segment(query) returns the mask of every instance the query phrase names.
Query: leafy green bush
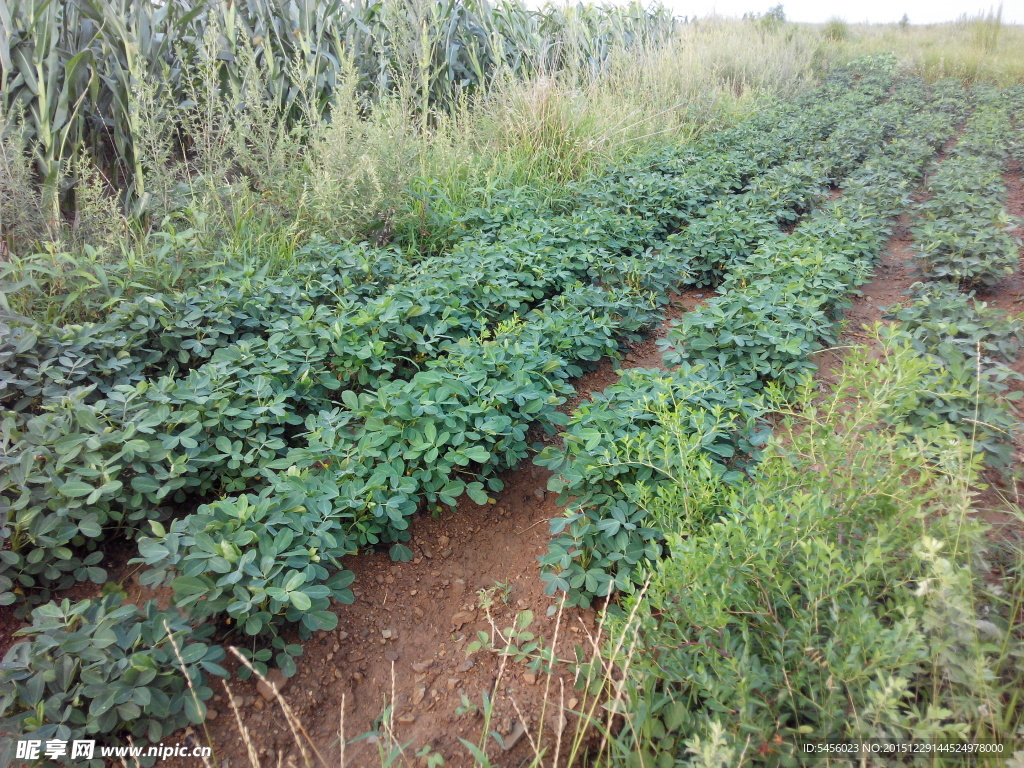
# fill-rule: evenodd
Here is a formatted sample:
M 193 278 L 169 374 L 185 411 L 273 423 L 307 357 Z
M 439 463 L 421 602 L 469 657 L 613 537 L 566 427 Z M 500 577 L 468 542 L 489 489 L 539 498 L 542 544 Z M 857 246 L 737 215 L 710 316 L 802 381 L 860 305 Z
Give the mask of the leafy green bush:
M 289 293 L 283 283 L 274 295 L 288 294 L 281 314 L 248 308 L 216 332 L 228 308 L 211 321 L 197 298 L 180 323 L 212 324 L 200 337 L 211 344 L 164 349 L 160 354 L 131 349 L 130 337 L 140 344 L 152 343 L 155 316 L 127 312 L 111 322 L 111 333 L 97 331 L 109 348 L 77 357 L 66 345 L 38 360 L 37 371 L 65 371 L 38 387 L 31 378 L 7 379 L 19 410 L 4 422 L 9 461 L 0 502 L 13 523 L 11 554 L 4 557 L 4 587 L 17 578 L 19 592 L 59 587 L 73 576 L 103 579 L 91 550 L 107 535 L 161 515 L 160 504 L 202 494 L 243 492 L 288 450 L 287 431 L 309 414 L 334 407 L 338 389 L 379 383 L 400 390 L 402 379 L 432 359 L 459 354 L 456 341 L 481 330 L 489 320 L 510 319 L 551 293 L 554 301 L 536 316 L 548 329 L 532 342 L 572 353 L 572 361 L 559 377 L 580 371 L 575 361 L 593 361 L 617 348 L 619 334 L 634 332 L 654 318 L 653 308 L 679 280 L 681 267 L 670 259 L 654 260 L 638 247 L 635 256 L 621 255 L 619 263 L 587 248 L 628 216 L 610 222 L 578 217 L 548 228 L 533 255 L 512 252 L 505 242 L 484 252 L 461 251 L 463 262 L 438 260 L 417 267 L 421 275 L 384 294 L 340 299 L 333 305 L 297 306 L 309 292 Z M 575 288 L 576 273 L 655 291 L 655 296 L 625 293 L 607 300 L 602 290 Z M 131 382 L 141 369 L 160 368 L 173 358 L 186 369 L 185 375 L 168 375 Z M 38 336 L 13 336 L 12 368 L 38 343 Z M 101 372 L 98 360 L 126 344 L 112 359 L 134 361 L 130 373 L 105 363 Z M 551 270 L 572 242 L 579 257 Z M 620 231 L 622 249 L 640 234 Z M 124 330 L 127 316 L 143 329 Z M 402 520 L 416 507 L 404 507 Z
M 762 379 L 778 379 L 791 386 L 806 371 L 813 368 L 808 355 L 834 339 L 834 324 L 827 314 L 828 305 L 824 299 L 808 299 L 799 289 L 760 283 L 728 294 L 728 300 L 709 302 L 706 309 L 689 315 L 673 330 L 672 339 L 685 339 L 685 346 L 670 347 L 664 356 L 666 363 L 673 365 L 685 362 L 705 362 L 727 369 L 731 368 L 754 373 Z
M 19 411 L 61 398 L 68 389 L 95 384 L 95 398 L 106 394 L 119 385 L 134 384 L 145 378 L 176 377 L 206 362 L 218 348 L 266 333 L 268 326 L 277 320 L 305 315 L 310 306 L 360 301 L 387 288 L 402 276 L 408 265 L 392 248 L 373 248 L 364 245 L 334 246 L 320 243 L 299 254 L 299 262 L 284 274 L 272 278 L 242 273 L 227 267 L 212 275 L 208 284 L 175 295 L 153 294 L 120 303 L 100 321 L 75 325 L 55 326 L 18 316 L 0 317 L 0 403 Z
M 180 483 L 179 472 L 168 449 L 139 430 L 130 418 L 125 424 L 112 401 L 90 406 L 84 402 L 86 389 L 71 392 L 62 403 L 21 423 L 12 413 L 3 417 L 0 437 L 5 464 L 0 487 L 0 510 L 6 547 L 1 558 L 0 584 L 10 589 L 12 581 L 19 594 L 42 589 L 37 596 L 46 599 L 50 589 L 66 588 L 79 581 L 102 582 L 105 578 L 96 544 L 111 531 L 160 513 L 157 507 L 144 503 L 143 492 L 132 487 L 152 478 L 154 492 L 163 484 L 169 487 Z M 0 602 L 13 602 L 13 593 L 6 591 Z M 167 458 L 164 468 L 153 472 L 150 467 L 159 466 Z M 140 469 L 145 474 L 131 478 Z
M 913 230 L 917 245 L 920 273 L 926 279 L 948 280 L 965 287 L 991 289 L 1002 279 L 1011 274 L 1019 267 L 1019 254 L 1020 240 L 1010 235 L 1015 224 L 1001 211 L 988 216 L 973 216 L 965 215 L 924 223 Z
M 278 632 L 285 623 L 297 624 L 304 640 L 317 630 L 333 630 L 338 617 L 329 610 L 331 599 L 347 605 L 354 599 L 348 587 L 355 577 L 341 566 L 340 559 L 354 551 L 330 509 L 322 500 L 312 508 L 301 491 L 283 494 L 280 487 L 259 497 L 251 495 L 236 497 L 201 506 L 196 512 L 172 523 L 168 531 L 158 523 L 151 523 L 154 536 L 139 538 L 139 562 L 155 568 L 143 576 L 143 584 L 169 580 L 174 593 L 173 603 L 197 619 L 233 620 L 247 636 L 268 638 L 277 650 L 276 664 L 289 676 L 296 672 L 293 657 L 301 653 L 301 646 L 286 644 Z M 264 671 L 273 651 L 260 647 L 252 654 Z
M 61 401 L 21 423 L 12 414 L 4 420 L 5 452 L 9 461 L 0 490 L 0 509 L 8 519 L 10 548 L 3 569 L 5 578 L 16 578 L 22 590 L 68 587 L 76 578 L 104 579 L 95 548 L 101 541 L 119 532 L 131 532 L 142 520 L 165 517 L 164 504 L 184 501 L 190 494 L 241 491 L 258 475 L 258 468 L 285 452 L 284 428 L 302 422 L 286 404 L 299 400 L 299 394 L 280 385 L 297 371 L 297 364 L 286 355 L 270 354 L 265 343 L 255 339 L 217 350 L 211 361 L 178 380 L 169 377 L 115 388 L 104 401 L 86 402 L 92 388 L 72 389 Z
M 781 237 L 778 223 L 771 214 L 750 210 L 747 196 L 719 200 L 706 211 L 704 217 L 695 221 L 683 232 L 669 236 L 667 242 L 670 247 L 684 249 L 690 256 L 690 275 L 685 282 L 696 287 L 717 285 L 733 265 L 740 262 L 771 238 Z
M 952 285 L 941 283 L 917 283 L 908 291 L 915 301 L 908 306 L 895 305 L 887 310 L 887 317 L 900 321 L 904 330 L 911 335 L 920 351 L 933 354 L 944 343 L 953 344 L 966 356 L 978 355 L 1012 363 L 1017 357 L 1024 342 L 1024 316 L 1009 314 L 976 298 L 974 293 L 963 294 Z
M 748 374 L 735 377 L 707 365 L 685 366 L 674 372 L 634 369 L 625 371 L 619 381 L 581 406 L 570 420 L 562 446 L 547 446 L 534 460 L 554 472 L 548 488 L 559 493 L 559 503 L 571 502 L 565 514 L 551 521 L 552 539 L 548 553 L 540 558 L 548 593 L 566 592 L 571 604 L 587 606 L 594 597 L 603 597 L 614 591 L 631 592 L 643 579 L 639 564 L 655 561 L 662 553 L 662 523 L 650 514 L 645 499 L 660 485 L 677 481 L 665 445 L 672 440 L 688 440 L 688 450 L 709 455 L 710 469 L 719 483 L 735 482 L 745 464 L 754 458 L 766 432 L 757 425 L 763 410 L 752 391 L 753 377 Z
M 141 607 L 121 604 L 121 597 L 112 594 L 100 599 L 45 604 L 32 611 L 32 625 L 15 633 L 23 639 L 11 645 L 0 668 L 0 728 L 23 739 L 77 739 L 101 736 L 132 737 L 138 742 L 158 742 L 189 723 L 202 723 L 206 714 L 205 702 L 213 693 L 204 683 L 205 673 L 227 676 L 219 663 L 224 657 L 224 649 L 201 642 L 210 634 L 210 626 L 197 630 L 177 611 L 160 611 L 153 600 Z M 87 764 L 98 767 L 105 763 L 98 758 Z M 13 748 L 13 740 L 8 740 L 6 749 Z
M 913 229 L 921 274 L 930 279 L 948 280 L 965 287 L 993 288 L 1000 279 L 1013 272 L 1019 261 L 1019 240 L 1010 235 L 1013 223 L 1004 210 L 1002 202 L 1005 192 L 999 163 L 987 158 L 972 156 L 954 156 L 943 163 L 928 185 L 933 197 L 918 207 L 918 213 L 924 220 Z
M 502 488 L 496 472 L 516 464 L 527 454 L 526 430 L 531 422 L 557 420 L 555 409 L 569 393 L 567 360 L 550 350 L 565 341 L 578 344 L 582 353 L 593 359 L 618 347 L 610 332 L 599 347 L 578 333 L 598 323 L 611 330 L 618 328 L 613 315 L 590 316 L 577 310 L 572 325 L 556 314 L 539 315 L 537 326 L 520 323 L 499 327 L 493 338 L 467 339 L 449 347 L 447 354 L 434 360 L 408 381 L 391 381 L 373 393 L 344 393 L 346 408 L 308 419 L 309 448 L 297 451 L 280 463 L 295 462 L 307 467 L 328 461 L 328 472 L 343 488 L 337 504 L 349 504 L 358 545 L 407 541 L 408 519 L 421 503 L 454 505 L 463 492 L 479 503 L 487 503 L 484 481 L 492 491 Z M 394 548 L 394 555 L 403 555 L 405 548 Z
M 616 711 L 625 718 L 606 765 L 698 764 L 728 766 L 799 763 L 801 743 L 859 739 L 908 740 L 931 743 L 1013 738 L 1014 706 L 1000 699 L 998 677 L 1012 672 L 1013 659 L 985 637 L 1007 631 L 1005 617 L 988 610 L 991 597 L 975 585 L 970 558 L 981 543 L 980 526 L 964 513 L 978 468 L 968 445 L 945 427 L 921 429 L 905 425 L 934 366 L 902 338 L 882 342 L 879 356 L 865 348 L 849 352 L 838 383 L 823 397 L 812 381 L 785 397 L 795 405 L 780 405 L 784 416 L 749 481 L 725 487 L 707 472 L 708 456 L 687 451 L 685 440 L 676 453 L 677 496 L 650 496 L 651 514 L 677 524 L 664 532 L 672 556 L 653 564 L 647 591 L 630 597 L 608 617 L 612 637 L 602 663 L 615 662 L 626 676 Z M 717 519 L 706 520 L 703 509 L 713 504 Z M 895 431 L 878 427 L 889 419 Z
M 910 338 L 917 352 L 934 364 L 923 389 L 919 406 L 904 418 L 910 423 L 921 426 L 951 425 L 994 465 L 1005 469 L 1012 461 L 1013 441 L 1020 427 L 1009 403 L 1020 399 L 1022 393 L 1009 390 L 1010 383 L 1021 379 L 1020 375 L 1008 366 L 1016 357 L 1024 340 L 1024 325 L 1020 317 L 1010 316 L 958 291 L 955 286 L 942 284 L 918 284 L 911 290 L 917 300 L 906 308 L 890 308 L 889 315 L 902 322 L 900 326 L 886 331 L 887 335 Z

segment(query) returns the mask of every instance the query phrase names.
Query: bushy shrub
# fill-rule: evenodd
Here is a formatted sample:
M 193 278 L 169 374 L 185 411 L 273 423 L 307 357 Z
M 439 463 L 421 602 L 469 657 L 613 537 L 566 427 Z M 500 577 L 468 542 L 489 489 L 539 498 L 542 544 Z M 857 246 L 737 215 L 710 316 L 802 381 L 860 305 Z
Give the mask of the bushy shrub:
M 286 675 L 295 674 L 294 656 L 301 654 L 301 646 L 286 644 L 279 634 L 285 623 L 298 625 L 303 640 L 316 630 L 332 630 L 337 624 L 337 616 L 329 610 L 332 599 L 344 604 L 352 603 L 352 573 L 343 569 L 339 559 L 355 551 L 323 495 L 314 502 L 299 489 L 287 494 L 282 485 L 260 496 L 239 496 L 202 506 L 194 513 L 172 523 L 168 531 L 158 523 L 152 523 L 153 536 L 139 539 L 140 562 L 155 568 L 143 576 L 144 584 L 169 580 L 174 593 L 173 603 L 197 620 L 232 621 L 248 636 L 262 638 L 251 654 L 264 673 L 275 648 L 278 652 L 275 661 Z
M 197 630 L 177 611 L 160 611 L 153 600 L 140 607 L 122 604 L 120 596 L 110 595 L 99 599 L 45 604 L 32 611 L 32 625 L 15 633 L 22 639 L 11 645 L 0 668 L 0 728 L 23 739 L 62 740 L 103 737 L 132 737 L 138 742 L 158 742 L 189 723 L 202 723 L 212 691 L 204 684 L 205 673 L 227 676 L 219 663 L 225 656 L 222 648 L 204 643 L 212 627 Z M 105 763 L 98 757 L 88 764 L 97 768 Z M 13 740 L 8 740 L 5 749 L 13 749 Z
M 540 558 L 548 593 L 565 592 L 571 604 L 584 606 L 615 591 L 632 592 L 643 579 L 641 564 L 656 561 L 662 554 L 663 521 L 650 513 L 649 497 L 680 479 L 675 473 L 674 452 L 683 441 L 687 451 L 709 456 L 709 470 L 719 484 L 735 483 L 767 434 L 757 421 L 763 410 L 752 389 L 755 379 L 749 374 L 734 376 L 707 365 L 685 366 L 674 372 L 634 369 L 624 372 L 620 380 L 579 408 L 563 434 L 564 444 L 547 446 L 534 461 L 554 471 L 548 488 L 559 493 L 559 503 L 570 503 L 565 513 L 551 521 L 552 540 L 547 554 Z M 709 520 L 715 515 L 713 506 L 705 510 Z
M 909 338 L 918 352 L 934 364 L 923 388 L 919 406 L 904 418 L 909 422 L 923 427 L 949 423 L 995 466 L 1004 469 L 1011 463 L 1014 439 L 1020 428 L 1009 403 L 1020 399 L 1021 393 L 1009 390 L 1011 383 L 1022 377 L 1008 365 L 1016 358 L 1024 338 L 1024 325 L 1019 317 L 1009 316 L 969 295 L 961 294 L 953 284 L 916 284 L 911 290 L 917 299 L 908 307 L 889 309 L 890 316 L 901 321 L 901 325 L 885 332 L 893 336 Z
M 962 293 L 953 285 L 946 283 L 915 283 L 908 292 L 914 299 L 908 306 L 894 306 L 887 309 L 887 316 L 900 321 L 904 330 L 912 336 L 918 349 L 923 352 L 935 353 L 941 344 L 954 344 L 963 355 L 983 357 L 1009 363 L 1016 359 L 1024 342 L 1024 316 L 1009 314 L 980 300 L 974 293 Z
M 822 34 L 825 39 L 831 42 L 837 42 L 846 41 L 850 35 L 848 26 L 844 20 L 837 17 L 828 20 L 825 24 L 822 30 Z

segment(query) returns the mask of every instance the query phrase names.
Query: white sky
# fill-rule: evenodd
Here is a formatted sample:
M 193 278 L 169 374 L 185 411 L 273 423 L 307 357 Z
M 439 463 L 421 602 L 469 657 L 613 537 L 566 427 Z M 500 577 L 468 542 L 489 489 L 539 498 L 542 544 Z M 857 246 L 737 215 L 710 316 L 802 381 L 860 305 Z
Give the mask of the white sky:
M 888 23 L 898 21 L 905 12 L 912 23 L 919 24 L 953 21 L 963 14 L 974 15 L 999 6 L 998 0 L 781 0 L 788 20 L 804 22 L 822 22 L 836 16 L 850 22 Z M 664 4 L 680 16 L 705 16 L 713 14 L 738 17 L 749 11 L 763 13 L 780 0 L 663 0 Z M 1024 24 L 1024 0 L 1003 0 L 1003 22 L 1018 24 Z

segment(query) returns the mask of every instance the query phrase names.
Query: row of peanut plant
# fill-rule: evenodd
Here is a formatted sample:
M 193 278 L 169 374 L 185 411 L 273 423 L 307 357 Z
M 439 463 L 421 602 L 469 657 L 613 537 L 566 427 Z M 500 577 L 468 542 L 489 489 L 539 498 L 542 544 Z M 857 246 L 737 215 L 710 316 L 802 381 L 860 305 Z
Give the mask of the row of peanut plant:
M 1005 116 L 1024 91 L 980 86 L 965 101 L 975 108 L 958 142 L 925 187 L 936 197 L 910 209 L 924 222 L 914 228 L 918 251 L 964 267 L 935 273 L 909 290 L 913 303 L 888 310 L 897 323 L 868 330 L 874 344 L 850 347 L 826 377 L 770 387 L 773 432 L 753 467 L 733 460 L 745 447 L 734 437 L 755 434 L 756 421 L 694 386 L 693 367 L 683 374 L 690 390 L 672 390 L 675 378 L 633 374 L 645 387 L 618 388 L 608 394 L 635 421 L 646 418 L 656 439 L 611 416 L 620 438 L 601 445 L 604 455 L 582 457 L 569 468 L 599 482 L 612 500 L 593 521 L 606 534 L 630 523 L 648 527 L 655 543 L 638 588 L 607 614 L 612 637 L 601 662 L 621 669 L 615 704 L 625 724 L 610 740 L 606 765 L 678 765 L 690 760 L 707 765 L 803 765 L 808 751 L 830 741 L 914 744 L 941 751 L 984 743 L 989 753 L 973 756 L 972 764 L 998 766 L 1021 759 L 1021 551 L 1006 527 L 994 537 L 988 523 L 972 512 L 985 465 L 1008 460 L 1016 426 L 1008 380 L 1022 378 L 1009 368 L 1024 342 L 1024 319 L 979 301 L 964 278 L 1018 268 L 1010 248 L 978 270 L 984 248 L 957 255 L 943 236 L 956 231 L 960 242 L 991 244 L 1004 236 L 1004 216 L 974 216 L 972 210 L 999 211 L 999 164 L 1019 149 Z M 602 539 L 562 540 L 563 553 L 598 561 L 613 551 Z M 577 689 L 599 690 L 607 668 L 584 664 Z M 594 592 L 601 574 L 560 573 L 584 591 Z M 624 496 L 609 480 L 622 479 Z M 976 193 L 990 198 L 977 206 Z
M 783 243 L 780 227 L 813 215 L 826 190 L 891 138 L 922 86 L 907 82 L 889 99 L 893 75 L 888 61 L 866 61 L 839 72 L 821 89 L 684 150 L 681 157 L 658 156 L 579 186 L 572 210 L 507 216 L 435 257 L 414 261 L 386 248 L 317 246 L 291 274 L 124 303 L 101 322 L 53 328 L 24 318 L 6 318 L 0 356 L 3 458 L 2 600 L 23 612 L 78 580 L 104 581 L 104 548 L 117 539 L 136 539 L 146 583 L 169 580 L 180 616 L 171 621 L 150 602 L 140 609 L 116 599 L 50 602 L 34 610 L 26 641 L 11 648 L 0 684 L 6 730 L 45 737 L 121 732 L 153 741 L 205 712 L 204 673 L 221 674 L 221 649 L 204 641 L 233 631 L 261 667 L 273 660 L 289 675 L 302 648 L 285 640 L 296 627 L 300 638 L 337 624 L 330 601 L 350 602 L 352 577 L 340 558 L 385 543 L 397 559 L 408 558 L 409 519 L 417 510 L 455 502 L 463 494 L 481 504 L 501 485 L 499 473 L 527 456 L 529 425 L 557 426 L 570 379 L 654 321 L 669 292 L 681 284 L 712 282 L 767 244 Z M 181 645 L 178 663 L 195 687 L 187 692 L 183 676 L 166 674 L 171 634 Z M 822 141 L 829 148 L 828 163 L 813 159 Z
M 914 230 L 920 274 L 927 279 L 951 281 L 964 288 L 990 289 L 1017 266 L 1020 241 L 1010 234 L 1015 225 L 1005 208 L 1006 192 L 1003 175 L 1015 138 L 1012 111 L 1013 103 L 1001 89 L 981 86 L 975 89 L 976 109 L 951 154 L 931 178 L 928 185 L 929 199 L 916 207 L 916 212 L 921 220 Z
M 680 458 L 672 455 L 679 442 L 664 426 L 668 421 L 694 439 L 691 449 L 711 458 L 707 466 L 723 484 L 737 481 L 748 470 L 766 436 L 762 390 L 767 381 L 785 388 L 796 386 L 814 368 L 810 354 L 832 343 L 848 294 L 865 281 L 888 236 L 891 218 L 908 202 L 908 192 L 929 159 L 952 134 L 965 109 L 967 98 L 958 85 L 940 82 L 928 95 L 921 83 L 903 83 L 884 107 L 886 115 L 867 113 L 848 128 L 866 137 L 864 158 L 842 183 L 842 195 L 819 208 L 786 237 L 775 239 L 730 266 L 716 296 L 683 318 L 666 336 L 665 362 L 678 368 L 671 372 L 637 369 L 629 371 L 616 383 L 573 415 L 563 445 L 546 448 L 536 461 L 554 471 L 549 487 L 571 503 L 565 513 L 552 521 L 553 541 L 541 561 L 549 593 L 565 592 L 570 602 L 584 606 L 615 591 L 631 592 L 644 582 L 647 564 L 663 556 L 663 530 L 668 523 L 650 516 L 651 498 L 686 485 L 668 471 Z M 717 509 L 711 503 L 690 517 L 695 524 L 715 520 Z M 891 125 L 892 135 L 875 135 L 879 122 Z
M 504 318 L 483 333 L 449 344 L 410 378 L 391 378 L 363 391 L 343 391 L 339 407 L 307 416 L 303 441 L 264 473 L 268 482 L 259 494 L 223 499 L 140 541 L 140 549 L 155 578 L 170 568 L 178 600 L 208 618 L 237 620 L 252 635 L 271 636 L 279 652 L 275 661 L 287 670 L 293 668 L 280 626 L 301 621 L 301 632 L 334 625 L 327 598 L 348 599 L 348 595 L 319 589 L 319 576 L 307 577 L 286 594 L 278 586 L 295 568 L 275 571 L 275 592 L 264 590 L 267 574 L 244 573 L 247 556 L 272 564 L 265 556 L 271 537 L 245 552 L 241 545 L 254 540 L 253 532 L 298 503 L 317 520 L 327 519 L 353 550 L 386 542 L 396 558 L 408 558 L 409 519 L 417 509 L 454 503 L 463 492 L 479 504 L 488 501 L 487 492 L 501 489 L 500 473 L 528 455 L 527 428 L 536 421 L 550 427 L 561 421 L 557 407 L 571 391 L 566 382 L 581 372 L 580 366 L 616 351 L 621 334 L 637 330 L 653 321 L 653 309 L 692 267 L 686 245 L 663 243 L 656 258 L 650 253 L 621 253 L 614 259 L 586 257 L 588 285 L 578 284 L 519 317 Z M 769 227 L 776 232 L 794 206 L 807 205 L 823 181 L 808 181 L 803 166 L 769 163 L 771 170 L 758 176 L 750 172 L 737 184 L 724 182 L 752 205 L 775 212 Z M 195 545 L 209 535 L 238 547 L 233 570 L 225 575 L 218 559 Z M 884 98 L 886 83 L 871 80 L 855 100 L 860 106 Z M 817 134 L 839 114 L 831 112 L 826 119 L 799 120 Z M 601 243 L 622 235 L 621 223 L 599 233 Z M 638 199 L 665 205 L 641 186 L 632 190 Z M 695 178 L 705 188 L 710 177 L 705 160 Z M 563 245 L 557 257 L 565 269 L 571 251 Z M 253 516 L 241 520 L 237 508 L 257 509 Z M 811 186 L 795 197 L 791 190 L 800 183 Z M 256 653 L 257 662 L 268 659 L 268 648 Z M 688 197 L 694 191 L 683 184 L 675 188 Z M 848 119 L 852 103 L 839 110 Z
M 918 223 L 913 229 L 921 277 L 927 281 L 910 287 L 911 304 L 889 308 L 889 317 L 901 322 L 896 333 L 909 336 L 917 353 L 934 363 L 919 405 L 906 419 L 920 428 L 948 423 L 985 454 L 989 463 L 1002 469 L 1011 464 L 1016 417 L 1005 405 L 1021 395 L 1009 388 L 1022 377 L 1009 367 L 1019 353 L 1023 327 L 1020 318 L 988 306 L 975 295 L 992 289 L 1009 275 L 1019 270 L 1021 240 L 1010 233 L 1021 222 L 1012 220 L 1005 209 L 1007 193 L 1003 175 L 1019 145 L 1019 125 L 1015 125 L 1014 112 L 1023 117 L 1024 88 L 1001 89 L 979 84 L 973 90 L 974 110 L 955 146 L 930 176 L 927 187 L 929 198 L 914 208 Z
M 4 500 L 13 516 L 9 550 L 23 555 L 66 546 L 75 537 L 95 542 L 149 518 L 170 518 L 169 507 L 205 495 L 223 495 L 257 483 L 260 468 L 285 458 L 304 420 L 361 394 L 410 379 L 462 342 L 537 310 L 569 291 L 610 284 L 639 295 L 631 305 L 648 312 L 676 282 L 686 254 L 664 236 L 719 197 L 730 196 L 767 168 L 780 168 L 766 183 L 791 184 L 781 163 L 795 147 L 808 145 L 878 96 L 879 87 L 831 107 L 832 93 L 818 95 L 819 114 L 786 119 L 780 114 L 748 124 L 695 149 L 694 162 L 665 160 L 652 170 L 620 174 L 581 192 L 578 210 L 544 220 L 528 217 L 504 225 L 496 235 L 463 241 L 447 255 L 411 264 L 394 252 L 358 247 L 310 254 L 298 275 L 171 296 L 152 296 L 120 306 L 105 322 L 53 328 L 19 318 L 8 319 L 0 364 L 8 459 Z M 22 593 L 68 583 L 67 577 L 11 567 Z M 580 344 L 582 354 L 596 360 L 588 344 Z M 77 569 L 75 558 L 59 558 Z M 658 246 L 661 259 L 649 257 Z

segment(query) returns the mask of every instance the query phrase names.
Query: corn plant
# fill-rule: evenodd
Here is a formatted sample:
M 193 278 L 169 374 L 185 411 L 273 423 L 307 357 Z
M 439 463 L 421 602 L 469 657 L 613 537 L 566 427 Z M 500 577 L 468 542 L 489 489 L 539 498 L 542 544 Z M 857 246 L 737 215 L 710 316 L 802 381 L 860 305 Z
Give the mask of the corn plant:
M 129 211 L 137 215 L 146 210 L 146 167 L 167 159 L 146 156 L 146 134 L 156 122 L 168 127 L 167 141 L 187 160 L 191 143 L 207 138 L 211 115 L 229 122 L 239 115 L 268 115 L 288 126 L 324 120 L 350 68 L 358 74 L 360 97 L 373 102 L 401 92 L 413 105 L 425 125 L 432 110 L 449 108 L 482 89 L 500 72 L 521 76 L 571 66 L 590 70 L 604 66 L 614 48 L 665 38 L 673 29 L 673 18 L 661 9 L 646 11 L 637 4 L 618 10 L 548 8 L 535 13 L 516 1 L 492 6 L 485 0 L 411 0 L 405 3 L 329 0 L 242 0 L 226 3 L 197 0 L 144 1 L 116 0 L 0 0 L 0 111 L 4 120 L 24 129 L 51 229 L 74 204 L 72 191 L 82 172 L 70 164 L 84 154 L 111 190 L 119 190 Z M 140 104 L 139 92 L 155 88 L 156 115 Z M 252 66 L 260 75 L 253 88 Z

